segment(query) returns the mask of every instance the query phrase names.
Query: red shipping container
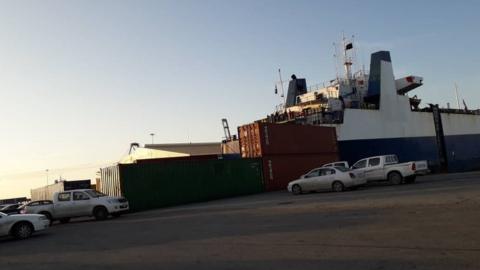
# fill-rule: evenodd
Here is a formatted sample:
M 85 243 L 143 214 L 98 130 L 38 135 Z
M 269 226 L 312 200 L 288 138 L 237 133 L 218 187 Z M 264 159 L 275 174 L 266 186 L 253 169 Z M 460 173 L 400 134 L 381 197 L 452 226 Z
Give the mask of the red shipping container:
M 302 175 L 314 168 L 320 167 L 324 164 L 336 161 L 338 161 L 338 153 L 329 153 L 325 154 L 297 155 L 280 155 L 266 156 L 262 158 L 264 177 L 265 191 L 286 190 L 289 182 L 299 178 Z
M 327 127 L 308 125 L 288 124 L 258 123 L 254 123 L 238 127 L 238 132 L 240 144 L 240 150 L 242 157 L 247 158 L 259 157 L 273 155 L 298 154 L 335 153 L 338 151 L 337 144 L 336 131 L 334 127 Z

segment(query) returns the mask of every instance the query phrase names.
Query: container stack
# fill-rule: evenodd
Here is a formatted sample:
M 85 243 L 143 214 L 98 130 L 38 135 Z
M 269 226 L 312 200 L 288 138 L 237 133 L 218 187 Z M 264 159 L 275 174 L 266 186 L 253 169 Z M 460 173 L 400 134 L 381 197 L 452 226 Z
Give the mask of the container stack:
M 264 181 L 265 191 L 285 190 L 289 182 L 298 178 L 303 174 L 314 168 L 330 162 L 338 161 L 338 151 L 335 127 L 324 127 L 307 125 L 262 123 L 258 122 L 238 127 L 238 132 L 240 143 L 240 150 L 242 158 L 261 158 L 263 167 Z

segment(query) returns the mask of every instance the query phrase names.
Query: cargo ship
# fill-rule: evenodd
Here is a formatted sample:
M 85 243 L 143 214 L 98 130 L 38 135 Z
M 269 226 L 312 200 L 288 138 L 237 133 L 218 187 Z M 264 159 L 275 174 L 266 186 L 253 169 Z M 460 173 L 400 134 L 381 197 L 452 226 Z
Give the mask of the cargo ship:
M 395 79 L 389 51 L 378 51 L 371 55 L 370 68 L 368 72 L 364 70 L 352 72 L 352 53 L 353 43 L 343 41 L 342 48 L 342 62 L 344 69 L 344 74 L 326 84 L 307 87 L 306 80 L 292 75 L 285 98 L 285 102 L 277 107 L 274 112 L 261 121 L 271 123 L 292 123 L 335 127 L 340 159 L 351 163 L 368 156 L 396 154 L 401 161 L 418 160 L 427 160 L 432 171 L 460 172 L 480 169 L 480 110 L 469 110 L 464 103 L 464 108 L 442 108 L 437 104 L 429 104 L 421 108 L 421 101 L 415 95 L 411 96 L 411 91 L 423 85 L 423 77 L 413 75 Z

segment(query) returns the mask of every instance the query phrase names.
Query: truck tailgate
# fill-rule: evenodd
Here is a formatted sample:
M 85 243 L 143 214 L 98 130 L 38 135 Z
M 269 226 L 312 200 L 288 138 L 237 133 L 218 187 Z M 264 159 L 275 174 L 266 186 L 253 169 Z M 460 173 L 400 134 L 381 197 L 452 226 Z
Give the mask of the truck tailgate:
M 426 160 L 422 160 L 422 161 L 414 161 L 416 169 L 415 172 L 417 174 L 424 175 L 422 174 L 427 174 L 429 172 L 428 163 Z

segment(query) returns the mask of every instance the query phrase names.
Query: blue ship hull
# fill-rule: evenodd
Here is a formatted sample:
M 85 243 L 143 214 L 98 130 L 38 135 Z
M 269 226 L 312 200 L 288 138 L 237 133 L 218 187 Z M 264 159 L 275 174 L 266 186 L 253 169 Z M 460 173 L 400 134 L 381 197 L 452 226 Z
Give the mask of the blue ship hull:
M 439 151 L 437 146 L 436 137 L 419 137 L 357 140 L 338 141 L 340 157 L 341 160 L 346 160 L 351 164 L 363 158 L 370 156 L 392 154 L 396 154 L 401 162 L 420 160 L 427 160 L 432 171 L 440 171 L 440 166 Z M 480 170 L 480 134 L 466 135 L 445 136 L 445 143 L 447 155 L 447 168 L 449 172 L 458 172 L 476 170 Z

